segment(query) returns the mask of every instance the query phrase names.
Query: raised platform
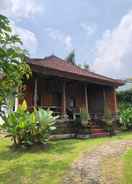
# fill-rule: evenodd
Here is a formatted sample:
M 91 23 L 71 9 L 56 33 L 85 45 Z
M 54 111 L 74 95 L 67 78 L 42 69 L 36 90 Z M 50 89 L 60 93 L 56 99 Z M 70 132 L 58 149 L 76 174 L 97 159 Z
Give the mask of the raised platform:
M 64 139 L 69 139 L 74 138 L 85 139 L 97 137 L 101 137 L 110 136 L 110 133 L 106 131 L 98 125 L 93 123 L 92 127 L 90 128 L 85 128 L 81 126 L 79 128 L 79 126 L 77 127 L 73 120 L 65 120 L 59 119 L 61 120 L 58 120 L 56 124 L 56 128 L 57 128 L 50 137 L 51 140 Z
M 91 137 L 101 137 L 110 136 L 110 133 L 106 131 L 102 128 L 96 124 L 95 124 L 91 127 L 90 134 L 91 132 Z
M 103 137 L 110 136 L 110 133 L 108 132 L 102 132 L 100 133 L 92 133 L 91 136 L 92 138 L 97 137 Z

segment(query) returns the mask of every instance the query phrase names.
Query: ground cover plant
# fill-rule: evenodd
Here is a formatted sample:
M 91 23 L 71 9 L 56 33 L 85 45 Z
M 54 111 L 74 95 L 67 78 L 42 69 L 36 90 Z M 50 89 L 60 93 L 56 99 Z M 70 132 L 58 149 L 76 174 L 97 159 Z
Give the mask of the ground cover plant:
M 9 184 L 13 183 L 18 184 L 34 184 L 32 183 L 41 184 L 45 183 L 48 184 L 61 184 L 64 176 L 66 174 L 70 167 L 73 161 L 79 158 L 83 152 L 89 152 L 93 150 L 102 144 L 111 141 L 132 139 L 132 134 L 130 133 L 125 133 L 118 136 L 102 138 L 83 140 L 63 140 L 50 142 L 50 146 L 47 150 L 39 149 L 40 150 L 32 149 L 29 151 L 23 150 L 15 150 L 15 151 L 11 149 L 10 148 L 11 143 L 9 138 L 1 138 L 0 141 L 0 164 L 1 162 L 0 169 L 0 183 Z M 131 161 L 131 157 L 129 161 Z
M 128 150 L 121 158 L 122 163 L 123 161 L 123 167 L 124 165 L 123 170 L 123 179 L 122 184 L 124 183 L 131 184 L 132 182 L 132 173 L 131 175 L 132 167 L 132 149 Z
M 34 109 L 34 111 L 33 112 L 29 112 L 27 108 L 27 104 L 25 100 L 23 102 L 18 108 L 15 112 L 13 111 L 9 113 L 5 120 L 1 125 L 2 130 L 8 135 L 5 136 L 11 137 L 11 140 L 13 140 L 15 146 L 30 146 L 36 144 L 40 144 L 45 143 L 48 141 L 48 137 L 50 133 L 50 131 L 57 129 L 56 128 L 54 125 L 58 117 L 56 115 L 56 117 L 52 115 L 53 113 L 52 111 L 48 110 L 47 111 L 40 108 L 41 109 Z
M 120 120 L 121 128 L 125 130 L 131 129 L 132 127 L 132 107 L 128 107 L 120 111 Z
M 122 91 L 118 92 L 117 95 L 119 103 L 119 107 L 120 121 L 120 125 L 123 131 L 124 130 L 128 130 L 132 128 L 132 89 L 128 89 L 130 90 Z

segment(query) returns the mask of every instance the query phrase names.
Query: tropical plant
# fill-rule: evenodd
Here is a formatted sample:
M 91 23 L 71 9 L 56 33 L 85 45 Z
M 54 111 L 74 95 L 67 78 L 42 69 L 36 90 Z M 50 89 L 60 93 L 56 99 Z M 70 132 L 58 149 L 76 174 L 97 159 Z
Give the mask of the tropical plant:
M 122 106 L 127 106 L 125 107 L 132 106 L 132 89 L 128 89 L 130 90 L 120 91 L 118 92 L 117 95 L 120 106 L 122 109 Z
M 75 51 L 73 49 L 73 52 L 72 50 L 66 58 L 66 61 L 74 65 L 76 64 L 75 61 Z
M 83 68 L 89 71 L 90 67 L 89 64 L 85 63 L 83 64 Z
M 129 107 L 125 109 L 120 112 L 120 122 L 122 129 L 126 130 L 132 128 L 132 107 Z
M 103 119 L 102 119 L 104 123 L 105 127 L 105 128 L 110 134 L 111 135 L 115 134 L 114 133 L 114 124 L 113 126 L 114 121 L 113 116 L 107 104 L 107 102 L 105 102 L 104 107 L 104 112 Z
M 90 116 L 86 109 L 80 109 L 80 116 L 81 120 L 87 120 L 85 121 L 90 120 Z
M 45 142 L 47 139 L 48 141 L 48 139 L 50 132 L 55 130 L 56 129 L 55 125 L 56 121 L 57 118 L 58 120 L 59 116 L 53 116 L 53 111 L 47 110 L 47 111 L 40 108 L 38 111 L 35 111 L 35 114 L 37 122 L 37 130 L 36 135 L 39 142 Z
M 111 126 L 113 121 L 112 113 L 108 110 L 104 112 L 104 114 L 103 118 L 106 122 L 107 125 Z
M 7 132 L 7 136 L 11 137 L 14 142 L 15 145 L 32 145 L 38 143 L 45 143 L 48 139 L 50 132 L 54 130 L 55 128 L 54 123 L 55 125 L 56 119 L 59 117 L 53 117 L 52 112 L 53 111 L 46 111 L 42 109 L 37 110 L 35 109 L 32 113 L 28 112 L 27 107 L 26 101 L 23 101 L 22 105 L 19 106 L 16 112 L 11 112 L 6 119 L 4 123 L 2 123 L 1 128 L 5 131 Z
M 90 118 L 90 116 L 86 109 L 85 108 L 81 108 L 83 109 L 80 109 L 80 115 L 81 123 L 84 127 L 88 127 L 89 122 Z
M 22 43 L 19 37 L 18 36 L 13 34 L 9 20 L 5 16 L 1 15 L 0 16 L 0 73 L 2 76 L 2 80 L 0 80 L 0 114 L 4 118 L 5 118 L 5 114 L 2 112 L 2 108 L 1 107 L 6 106 L 7 109 L 8 107 L 8 101 L 18 94 L 17 89 L 21 89 L 23 81 L 25 78 L 29 78 L 31 74 L 31 71 L 29 66 L 27 63 L 27 55 L 28 57 L 27 51 L 25 51 L 22 47 Z

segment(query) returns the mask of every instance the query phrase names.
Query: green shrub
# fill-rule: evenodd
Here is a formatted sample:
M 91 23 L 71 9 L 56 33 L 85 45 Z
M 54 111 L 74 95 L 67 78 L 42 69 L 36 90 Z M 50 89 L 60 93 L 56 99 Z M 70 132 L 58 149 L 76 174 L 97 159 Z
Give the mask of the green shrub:
M 80 117 L 82 121 L 89 121 L 90 120 L 90 116 L 86 109 L 80 109 Z
M 119 104 L 119 112 L 121 112 L 128 108 L 128 107 L 132 107 L 132 89 L 128 89 L 130 90 L 122 91 L 117 92 L 117 96 Z
M 131 106 L 132 102 L 132 89 L 128 89 L 130 90 L 122 91 L 118 92 L 117 95 L 119 103 L 124 104 L 130 104 Z
M 122 128 L 126 130 L 132 128 L 132 107 L 129 107 L 125 109 L 120 112 L 120 123 Z
M 106 103 L 105 102 L 104 111 L 104 115 L 102 121 L 103 119 L 105 129 L 111 134 L 109 135 L 114 135 L 114 128 L 113 121 L 114 123 L 113 116 Z
M 125 103 L 121 102 L 119 104 L 119 112 L 121 112 L 130 107 L 132 107 L 132 104 L 124 102 Z
M 5 130 L 7 132 L 7 136 L 11 137 L 15 145 L 32 145 L 38 143 L 45 143 L 48 139 L 50 132 L 55 129 L 55 126 L 54 125 L 58 117 L 53 117 L 52 113 L 54 112 L 50 111 L 46 111 L 42 109 L 36 110 L 36 109 L 31 113 L 27 111 L 27 105 L 25 101 L 18 107 L 18 108 L 16 112 L 11 112 L 8 116 L 5 121 L 1 126 L 1 128 Z
M 86 128 L 90 127 L 90 116 L 86 109 L 85 108 L 81 108 L 83 109 L 80 109 L 80 115 L 81 125 Z

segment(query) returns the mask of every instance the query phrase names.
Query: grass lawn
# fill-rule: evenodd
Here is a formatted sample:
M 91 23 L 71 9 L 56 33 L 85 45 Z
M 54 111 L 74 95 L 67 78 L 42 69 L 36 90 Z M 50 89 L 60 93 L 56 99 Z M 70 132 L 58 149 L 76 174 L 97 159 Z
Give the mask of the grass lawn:
M 132 184 L 132 149 L 130 149 L 127 153 L 123 155 L 122 159 L 123 163 L 123 180 L 122 184 Z
M 39 150 L 33 151 L 35 150 L 25 151 L 15 151 L 11 150 L 9 146 L 11 145 L 11 144 L 10 140 L 3 138 L 1 138 L 0 143 L 0 184 L 60 184 L 63 177 L 63 176 L 70 166 L 72 162 L 78 158 L 81 154 L 82 152 L 89 151 L 90 151 L 98 146 L 97 145 L 101 144 L 107 141 L 123 139 L 132 139 L 132 133 L 126 133 L 119 136 L 112 137 L 102 138 L 83 140 L 64 140 L 51 142 L 49 148 L 46 150 Z M 125 159 L 126 166 L 127 168 L 127 162 L 129 166 L 130 159 L 132 162 L 132 151 L 131 151 L 127 153 L 124 159 Z M 126 174 L 126 178 L 128 174 L 129 176 L 129 169 L 127 173 Z M 130 169 L 132 170 L 132 165 L 131 163 Z M 131 180 L 132 182 L 132 178 L 131 176 Z
M 104 161 L 103 166 L 104 166 L 103 169 L 103 175 L 105 179 L 103 180 L 107 183 L 106 181 L 112 181 L 112 183 L 117 184 L 132 184 L 132 149 L 129 149 L 125 154 L 119 157 L 112 157 Z

